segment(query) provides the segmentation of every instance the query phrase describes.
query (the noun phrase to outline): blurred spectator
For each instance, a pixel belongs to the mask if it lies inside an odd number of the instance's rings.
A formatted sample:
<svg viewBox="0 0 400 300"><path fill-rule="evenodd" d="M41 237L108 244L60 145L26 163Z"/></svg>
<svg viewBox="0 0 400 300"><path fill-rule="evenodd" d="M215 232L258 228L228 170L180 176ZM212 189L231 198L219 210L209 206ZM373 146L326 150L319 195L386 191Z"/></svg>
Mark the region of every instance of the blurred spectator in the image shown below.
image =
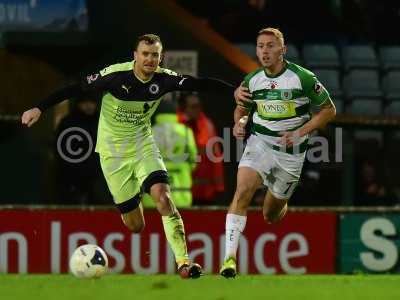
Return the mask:
<svg viewBox="0 0 400 300"><path fill-rule="evenodd" d="M206 149L208 141L212 138L217 136L215 128L211 120L204 114L199 97L196 93L183 93L179 100L178 118L180 122L187 125L193 130L200 158L197 168L193 171L193 179L194 183L192 189L195 205L213 205L218 197L218 193L224 192L224 181L223 168L222 153L220 145L215 143L210 146L214 147L211 149L214 156L220 162L213 162L207 155Z"/></svg>
<svg viewBox="0 0 400 300"><path fill-rule="evenodd" d="M89 98L85 98L76 100L72 111L62 119L57 129L56 135L57 139L56 156L56 173L59 197L63 204L96 204L95 202L106 199L98 199L96 191L96 183L103 179L100 167L99 157L94 151L96 143L98 119L98 112L97 101ZM87 152L89 157L84 159ZM78 130L73 128L79 128Z"/></svg>
<svg viewBox="0 0 400 300"><path fill-rule="evenodd" d="M154 138L164 160L168 173L170 183L172 198L175 204L179 208L192 206L192 172L196 165L195 161L197 154L197 149L192 129L187 126L178 122L178 117L176 113L176 104L172 101L163 100L155 117L155 123L153 129ZM143 203L144 207L155 207L155 203L147 193L143 198Z"/></svg>
<svg viewBox="0 0 400 300"><path fill-rule="evenodd" d="M371 206L376 205L381 206L390 205L394 205L398 203L398 200L394 193L385 184L384 177L382 173L378 168L377 163L371 160L365 160L361 163L361 167L359 169L359 179L358 188L356 194L355 205L366 206Z"/></svg>

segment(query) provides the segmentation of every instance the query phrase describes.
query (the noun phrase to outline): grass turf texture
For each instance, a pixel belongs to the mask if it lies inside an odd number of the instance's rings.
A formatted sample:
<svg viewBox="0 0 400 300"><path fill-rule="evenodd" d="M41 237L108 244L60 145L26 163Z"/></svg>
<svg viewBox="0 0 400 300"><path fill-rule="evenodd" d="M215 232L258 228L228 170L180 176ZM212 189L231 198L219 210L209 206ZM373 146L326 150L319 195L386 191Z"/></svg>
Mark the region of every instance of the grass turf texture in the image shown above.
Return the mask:
<svg viewBox="0 0 400 300"><path fill-rule="evenodd" d="M312 275L292 276L286 275L272 276L258 275L254 276L246 275L229 280L216 275L207 275L197 280L182 280L176 275L109 275L99 279L78 279L70 275L4 275L0 276L0 299L5 300L32 300L36 299L41 300L53 299L62 300L95 299L136 300L155 299L159 300L180 299L223 300L242 299L274 299L303 299L308 300L319 299L360 299L364 300L373 299L400 299L400 275Z"/></svg>

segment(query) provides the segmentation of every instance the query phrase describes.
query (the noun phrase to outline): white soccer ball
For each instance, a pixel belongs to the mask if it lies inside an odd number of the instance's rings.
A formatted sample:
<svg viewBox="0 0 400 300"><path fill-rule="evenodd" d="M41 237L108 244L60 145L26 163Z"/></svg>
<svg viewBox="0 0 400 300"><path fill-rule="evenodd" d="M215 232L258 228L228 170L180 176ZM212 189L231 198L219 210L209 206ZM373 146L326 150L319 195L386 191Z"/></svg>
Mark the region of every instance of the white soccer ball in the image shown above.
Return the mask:
<svg viewBox="0 0 400 300"><path fill-rule="evenodd" d="M106 253L99 246L90 244L86 244L79 247L75 250L70 259L69 264L70 271L78 278L98 278L102 276L107 272L108 268L108 259Z"/></svg>

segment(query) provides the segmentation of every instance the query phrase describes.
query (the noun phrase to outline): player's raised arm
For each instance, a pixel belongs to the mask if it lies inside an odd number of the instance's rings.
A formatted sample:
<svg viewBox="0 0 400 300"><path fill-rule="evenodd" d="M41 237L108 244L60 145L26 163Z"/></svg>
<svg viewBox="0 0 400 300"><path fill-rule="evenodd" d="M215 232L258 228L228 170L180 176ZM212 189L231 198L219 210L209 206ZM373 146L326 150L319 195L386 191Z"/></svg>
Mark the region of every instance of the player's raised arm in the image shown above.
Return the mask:
<svg viewBox="0 0 400 300"><path fill-rule="evenodd" d="M79 84L75 83L76 84L71 84L67 86L57 90L50 95L44 100L35 107L26 111L22 114L21 121L22 124L30 127L39 120L40 116L41 116L42 112L58 103L70 98L79 96L82 92Z"/></svg>
<svg viewBox="0 0 400 300"><path fill-rule="evenodd" d="M101 76L101 74L93 74L81 79L81 80L71 83L64 87L58 89L51 94L45 99L38 104L37 106L26 111L22 114L21 121L22 124L30 127L39 120L42 113L51 107L67 99L81 97L85 95L90 92L94 92L99 91L105 89L106 85L109 80L109 78Z"/></svg>
<svg viewBox="0 0 400 300"><path fill-rule="evenodd" d="M207 77L199 78L188 75L174 75L170 74L168 77L168 89L171 91L208 91L223 92L225 91L234 94L234 86L231 84L224 81L220 79Z"/></svg>

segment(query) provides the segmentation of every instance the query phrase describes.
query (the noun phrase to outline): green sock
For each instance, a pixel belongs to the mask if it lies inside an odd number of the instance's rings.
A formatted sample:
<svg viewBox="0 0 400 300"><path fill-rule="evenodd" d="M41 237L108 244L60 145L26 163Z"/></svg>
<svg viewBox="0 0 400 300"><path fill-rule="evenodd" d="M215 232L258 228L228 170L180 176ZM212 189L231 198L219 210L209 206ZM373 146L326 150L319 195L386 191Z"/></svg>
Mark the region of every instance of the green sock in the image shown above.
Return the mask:
<svg viewBox="0 0 400 300"><path fill-rule="evenodd" d="M177 213L170 216L162 216L162 220L165 233L167 240L169 243L175 256L176 261L179 267L183 263L187 262L189 259L185 237L184 226L183 221L179 213Z"/></svg>

